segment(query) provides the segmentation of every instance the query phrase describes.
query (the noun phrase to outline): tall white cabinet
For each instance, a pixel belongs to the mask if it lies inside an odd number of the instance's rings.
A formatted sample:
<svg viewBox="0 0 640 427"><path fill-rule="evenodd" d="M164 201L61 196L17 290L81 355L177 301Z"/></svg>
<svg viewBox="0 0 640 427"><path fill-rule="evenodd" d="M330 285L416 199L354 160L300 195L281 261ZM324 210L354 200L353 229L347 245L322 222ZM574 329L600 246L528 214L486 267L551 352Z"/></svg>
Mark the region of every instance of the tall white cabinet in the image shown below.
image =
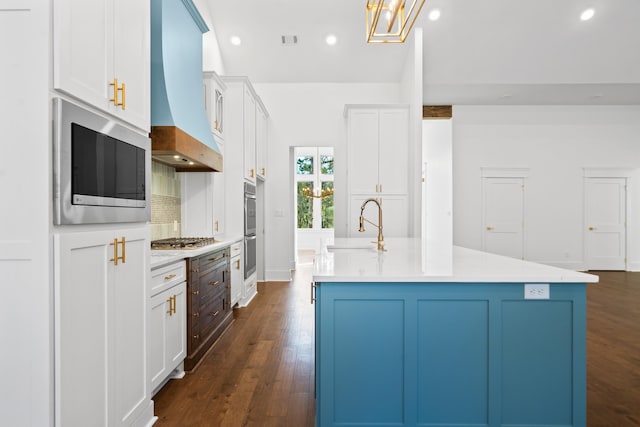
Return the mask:
<svg viewBox="0 0 640 427"><path fill-rule="evenodd" d="M268 118L268 113L261 100L247 77L239 76L225 76L221 78L227 87L225 99L226 122L225 127L225 216L227 233L233 235L244 235L244 182L256 184L258 180L266 184L266 155L268 148L267 128ZM248 304L257 292L257 275L254 274L244 280L242 292L238 301L241 306ZM264 236L257 234L257 245L261 245ZM232 295L236 293L232 282ZM265 220L257 217L258 222Z"/></svg>
<svg viewBox="0 0 640 427"><path fill-rule="evenodd" d="M149 246L150 239L148 226L134 228L66 233L54 235L55 253L55 278L54 285L55 311L55 408L56 426L83 426L90 425L112 427L146 425L153 414L147 370L148 317L147 300L150 251Z"/></svg>
<svg viewBox="0 0 640 427"><path fill-rule="evenodd" d="M410 214L408 197L409 193L409 107L402 105L346 105L345 110L347 125L347 146L348 166L347 171L348 203L348 235L352 237L377 236L377 229L370 225L365 225L365 233L358 232L358 221L362 203L369 198L381 199L383 211L383 233L385 237L407 237L409 233ZM366 208L365 217L377 223L377 209L372 205Z"/></svg>

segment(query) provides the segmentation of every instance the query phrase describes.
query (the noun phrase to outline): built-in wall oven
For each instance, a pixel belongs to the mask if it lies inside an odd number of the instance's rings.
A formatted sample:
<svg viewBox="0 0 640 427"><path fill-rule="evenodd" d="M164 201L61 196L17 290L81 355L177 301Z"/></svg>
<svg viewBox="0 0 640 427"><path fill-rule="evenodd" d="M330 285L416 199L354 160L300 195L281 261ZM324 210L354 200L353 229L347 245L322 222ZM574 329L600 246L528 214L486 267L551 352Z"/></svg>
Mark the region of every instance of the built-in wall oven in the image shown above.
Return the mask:
<svg viewBox="0 0 640 427"><path fill-rule="evenodd" d="M60 98L54 98L53 103L54 131L54 224L75 224L129 222L144 222L150 220L151 166L151 144L148 137L128 129L112 120Z"/></svg>
<svg viewBox="0 0 640 427"><path fill-rule="evenodd" d="M257 255L256 248L256 185L249 183L244 183L244 250L245 254L244 258L245 262L244 275L245 279L249 278L256 270L256 259Z"/></svg>

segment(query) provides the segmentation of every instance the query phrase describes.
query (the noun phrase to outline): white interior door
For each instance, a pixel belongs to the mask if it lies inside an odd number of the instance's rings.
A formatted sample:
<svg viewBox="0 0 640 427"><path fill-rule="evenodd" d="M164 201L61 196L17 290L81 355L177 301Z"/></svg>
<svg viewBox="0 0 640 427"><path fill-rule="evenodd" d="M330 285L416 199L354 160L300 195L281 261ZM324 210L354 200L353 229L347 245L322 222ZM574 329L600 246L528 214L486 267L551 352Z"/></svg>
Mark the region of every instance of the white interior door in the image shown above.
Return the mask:
<svg viewBox="0 0 640 427"><path fill-rule="evenodd" d="M520 259L524 259L524 240L523 236L524 214L524 178L483 178L483 250L488 252Z"/></svg>
<svg viewBox="0 0 640 427"><path fill-rule="evenodd" d="M585 254L587 269L592 270L626 270L626 178L585 178Z"/></svg>

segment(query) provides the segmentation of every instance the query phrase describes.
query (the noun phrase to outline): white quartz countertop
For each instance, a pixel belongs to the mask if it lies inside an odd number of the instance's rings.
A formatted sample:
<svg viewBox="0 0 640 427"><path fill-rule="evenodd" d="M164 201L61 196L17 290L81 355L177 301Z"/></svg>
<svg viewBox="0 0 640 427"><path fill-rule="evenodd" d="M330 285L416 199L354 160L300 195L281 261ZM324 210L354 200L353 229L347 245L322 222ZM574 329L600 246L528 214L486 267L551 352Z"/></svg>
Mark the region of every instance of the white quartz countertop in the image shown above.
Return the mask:
<svg viewBox="0 0 640 427"><path fill-rule="evenodd" d="M151 262L150 260L151 270L183 259L195 257L216 250L225 248L243 240L242 236L235 236L237 237L221 238L221 240L209 245L194 249L174 250L151 250Z"/></svg>
<svg viewBox="0 0 640 427"><path fill-rule="evenodd" d="M598 276L478 251L456 246L424 242L420 239L400 238L390 238L385 240L385 252L377 251L376 244L365 238L336 239L324 245L320 254L316 255L314 262L313 280L317 282L407 282L492 283L594 283L598 281Z"/></svg>

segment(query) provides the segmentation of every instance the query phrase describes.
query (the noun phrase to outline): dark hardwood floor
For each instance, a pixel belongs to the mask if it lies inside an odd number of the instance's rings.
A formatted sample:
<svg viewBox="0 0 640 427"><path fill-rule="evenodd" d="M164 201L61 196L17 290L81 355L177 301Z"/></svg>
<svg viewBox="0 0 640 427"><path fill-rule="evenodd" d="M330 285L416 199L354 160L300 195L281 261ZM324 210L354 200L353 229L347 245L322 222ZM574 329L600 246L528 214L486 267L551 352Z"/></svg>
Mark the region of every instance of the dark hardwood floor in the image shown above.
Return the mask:
<svg viewBox="0 0 640 427"><path fill-rule="evenodd" d="M313 307L309 302L310 264L300 266L291 283L272 282L259 286L259 293L249 307L235 310L235 322L206 357L196 371L179 380L171 381L154 397L156 414L160 418L155 426L255 426L310 427L314 425L314 374ZM587 379L588 427L640 427L640 273L610 272L591 272L600 276L600 283L588 286Z"/></svg>

